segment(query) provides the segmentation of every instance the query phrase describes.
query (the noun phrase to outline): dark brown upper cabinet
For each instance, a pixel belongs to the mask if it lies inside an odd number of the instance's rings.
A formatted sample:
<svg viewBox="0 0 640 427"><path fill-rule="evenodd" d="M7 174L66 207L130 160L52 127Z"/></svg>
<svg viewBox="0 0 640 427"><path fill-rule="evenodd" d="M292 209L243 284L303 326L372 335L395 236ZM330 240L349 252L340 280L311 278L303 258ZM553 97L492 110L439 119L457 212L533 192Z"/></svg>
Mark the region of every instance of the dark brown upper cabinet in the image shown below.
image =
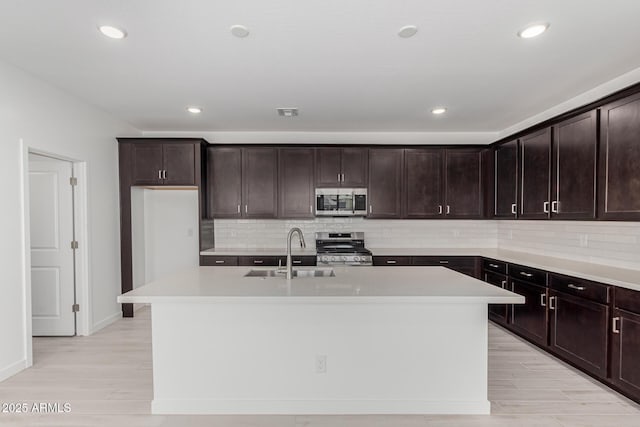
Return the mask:
<svg viewBox="0 0 640 427"><path fill-rule="evenodd" d="M404 213L406 218L437 218L443 216L443 172L442 174L444 151L441 149L405 149L404 172L405 190L403 196Z"/></svg>
<svg viewBox="0 0 640 427"><path fill-rule="evenodd" d="M316 175L315 183L316 187L367 187L368 148L351 147L349 148L316 148Z"/></svg>
<svg viewBox="0 0 640 427"><path fill-rule="evenodd" d="M640 220L640 93L633 95L602 107L600 113L600 125L599 190L598 194L599 202L598 212L601 219L631 220Z"/></svg>
<svg viewBox="0 0 640 427"><path fill-rule="evenodd" d="M517 199L518 177L518 142L515 140L503 144L495 148L494 154L495 176L495 203L493 216L497 218L517 218Z"/></svg>
<svg viewBox="0 0 640 427"><path fill-rule="evenodd" d="M597 111L591 111L564 121L554 126L554 134L552 147L551 202L550 210L552 218L565 219L594 219L596 215L596 169L597 147Z"/></svg>
<svg viewBox="0 0 640 427"><path fill-rule="evenodd" d="M207 177L208 205L209 217L214 218L236 218L241 217L242 197L242 157L240 148L217 148L210 147L207 151Z"/></svg>
<svg viewBox="0 0 640 427"><path fill-rule="evenodd" d="M445 202L443 208L445 218L482 218L484 213L483 190L482 149L446 149L445 154Z"/></svg>
<svg viewBox="0 0 640 427"><path fill-rule="evenodd" d="M550 188L550 172L551 128L547 128L521 138L520 145L521 154L520 159L520 196L519 217L527 219L548 218L551 211Z"/></svg>
<svg viewBox="0 0 640 427"><path fill-rule="evenodd" d="M284 148L279 150L279 205L278 216L281 218L314 218L314 150L305 148Z"/></svg>
<svg viewBox="0 0 640 427"><path fill-rule="evenodd" d="M277 187L278 183L277 176L277 149L268 147L266 148L244 148L242 154L242 216L248 218L275 218L277 215Z"/></svg>
<svg viewBox="0 0 640 427"><path fill-rule="evenodd" d="M132 144L131 152L132 172L132 185L196 185L196 149L200 144L177 142L141 142Z"/></svg>
<svg viewBox="0 0 640 427"><path fill-rule="evenodd" d="M369 180L368 193L369 209L368 218L401 218L402 214L401 209L402 173L404 149L394 149L380 148L380 149L369 149Z"/></svg>
<svg viewBox="0 0 640 427"><path fill-rule="evenodd" d="M277 214L277 166L278 162L277 149L268 147L252 148L218 147L209 147L207 154L207 187L210 218L275 218Z"/></svg>

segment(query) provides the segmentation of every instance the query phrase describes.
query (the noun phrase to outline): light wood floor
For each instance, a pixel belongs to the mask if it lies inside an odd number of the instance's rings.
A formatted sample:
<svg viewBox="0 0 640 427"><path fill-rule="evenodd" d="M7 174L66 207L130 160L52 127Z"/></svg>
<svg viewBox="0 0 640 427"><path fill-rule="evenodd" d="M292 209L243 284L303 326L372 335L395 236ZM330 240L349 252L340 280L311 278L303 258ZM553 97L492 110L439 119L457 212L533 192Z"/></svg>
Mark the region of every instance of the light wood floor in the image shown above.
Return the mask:
<svg viewBox="0 0 640 427"><path fill-rule="evenodd" d="M587 426L640 427L640 407L576 371L541 352L501 329L491 325L489 333L489 397L492 402L492 415L488 416L167 416L149 415L152 396L150 312L146 308L136 312L136 318L121 320L90 337L34 339L34 366L0 384L0 402L71 402L71 414L0 414L0 426L112 426L135 427L140 426L309 427L330 426L334 427L495 426L507 427L550 426Z"/></svg>

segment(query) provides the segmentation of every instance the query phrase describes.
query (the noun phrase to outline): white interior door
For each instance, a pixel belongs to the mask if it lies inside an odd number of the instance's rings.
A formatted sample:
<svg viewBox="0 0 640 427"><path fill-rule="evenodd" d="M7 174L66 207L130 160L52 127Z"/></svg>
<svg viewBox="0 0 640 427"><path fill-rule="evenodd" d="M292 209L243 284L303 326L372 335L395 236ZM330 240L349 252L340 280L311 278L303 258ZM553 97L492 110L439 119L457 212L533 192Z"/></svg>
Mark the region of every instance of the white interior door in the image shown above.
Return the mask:
<svg viewBox="0 0 640 427"><path fill-rule="evenodd" d="M74 251L70 245L74 238L73 199L73 188L70 182L73 172L72 163L31 154L29 159L30 199L31 270L32 306L32 328L34 336L71 336L76 334L75 314L73 310L75 298Z"/></svg>

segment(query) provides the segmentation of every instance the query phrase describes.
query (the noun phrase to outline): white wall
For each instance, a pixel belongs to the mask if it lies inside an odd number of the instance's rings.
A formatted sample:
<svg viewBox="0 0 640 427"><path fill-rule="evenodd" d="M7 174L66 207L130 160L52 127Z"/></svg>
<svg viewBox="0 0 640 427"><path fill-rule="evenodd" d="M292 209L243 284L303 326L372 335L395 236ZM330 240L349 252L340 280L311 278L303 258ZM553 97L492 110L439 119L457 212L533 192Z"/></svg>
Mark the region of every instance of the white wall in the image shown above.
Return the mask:
<svg viewBox="0 0 640 427"><path fill-rule="evenodd" d="M199 214L197 190L154 190L144 189L144 257L145 279L147 283L159 278L192 267L199 266L199 231L198 220Z"/></svg>
<svg viewBox="0 0 640 427"><path fill-rule="evenodd" d="M139 134L134 128L79 100L11 66L0 63L0 177L3 205L0 211L0 260L2 273L0 307L0 334L2 342L0 349L0 380L25 367L28 359L27 326L24 322L26 305L23 285L26 266L24 256L29 244L24 239L23 189L24 183L23 156L20 141L27 147L79 160L86 161L88 196L87 206L88 228L89 281L91 298L92 324L95 329L118 317L120 308L115 299L120 290L118 177L116 136Z"/></svg>

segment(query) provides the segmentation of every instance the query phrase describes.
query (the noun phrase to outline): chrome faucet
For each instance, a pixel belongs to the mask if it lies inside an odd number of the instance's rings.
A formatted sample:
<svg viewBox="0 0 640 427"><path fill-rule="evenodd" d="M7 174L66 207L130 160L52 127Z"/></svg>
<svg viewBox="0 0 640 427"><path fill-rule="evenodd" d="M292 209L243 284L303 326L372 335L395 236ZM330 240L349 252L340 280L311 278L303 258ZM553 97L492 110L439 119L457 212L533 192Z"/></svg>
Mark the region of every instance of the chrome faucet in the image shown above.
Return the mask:
<svg viewBox="0 0 640 427"><path fill-rule="evenodd" d="M292 227L288 233L287 240L287 246L286 269L286 279L289 280L292 278L292 267L291 248L291 244L292 238L294 233L298 233L301 248L305 248L306 246L303 234L300 228L296 227Z"/></svg>

